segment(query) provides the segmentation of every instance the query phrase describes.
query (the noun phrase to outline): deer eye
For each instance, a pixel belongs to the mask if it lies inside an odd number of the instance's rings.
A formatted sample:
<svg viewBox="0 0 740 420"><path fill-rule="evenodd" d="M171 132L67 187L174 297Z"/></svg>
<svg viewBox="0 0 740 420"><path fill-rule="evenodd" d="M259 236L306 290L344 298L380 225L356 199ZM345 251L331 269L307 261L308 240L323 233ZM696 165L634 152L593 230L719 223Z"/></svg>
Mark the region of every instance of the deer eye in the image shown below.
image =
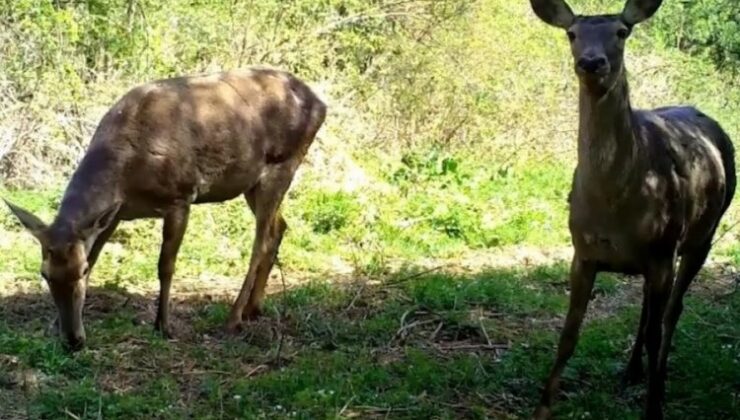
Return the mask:
<svg viewBox="0 0 740 420"><path fill-rule="evenodd" d="M629 30L622 28L617 31L617 36L621 39L626 39L629 35Z"/></svg>
<svg viewBox="0 0 740 420"><path fill-rule="evenodd" d="M569 30L567 33L568 39L572 42L576 39L576 35L575 32Z"/></svg>

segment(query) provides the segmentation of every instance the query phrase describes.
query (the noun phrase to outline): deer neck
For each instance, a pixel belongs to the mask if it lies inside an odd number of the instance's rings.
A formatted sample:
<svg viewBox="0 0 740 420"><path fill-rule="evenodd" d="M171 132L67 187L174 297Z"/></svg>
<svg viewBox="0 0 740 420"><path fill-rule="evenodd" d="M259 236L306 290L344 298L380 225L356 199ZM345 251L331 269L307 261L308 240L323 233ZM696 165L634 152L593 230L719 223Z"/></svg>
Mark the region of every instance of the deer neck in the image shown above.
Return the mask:
<svg viewBox="0 0 740 420"><path fill-rule="evenodd" d="M601 195L622 194L626 189L631 174L634 170L639 147L633 128L633 112L630 102L628 85L624 71L612 87L602 94L596 94L582 82L580 87L579 110L578 169L581 185Z"/></svg>
<svg viewBox="0 0 740 420"><path fill-rule="evenodd" d="M72 176L63 196L58 213L52 225L52 229L71 234L75 234L81 226L89 221L114 204L120 197L119 183L114 181L120 178L120 172L115 153L102 147L93 147L85 155ZM89 243L97 238L86 238Z"/></svg>

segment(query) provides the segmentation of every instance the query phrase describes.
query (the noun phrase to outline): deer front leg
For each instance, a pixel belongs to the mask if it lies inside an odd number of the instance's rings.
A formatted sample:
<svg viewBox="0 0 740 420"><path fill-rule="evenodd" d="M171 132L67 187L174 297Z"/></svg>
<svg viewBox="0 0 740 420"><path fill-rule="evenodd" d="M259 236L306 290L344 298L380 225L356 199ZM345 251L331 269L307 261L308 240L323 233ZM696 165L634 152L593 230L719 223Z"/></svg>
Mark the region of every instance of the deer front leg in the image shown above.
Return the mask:
<svg viewBox="0 0 740 420"><path fill-rule="evenodd" d="M643 353L645 331L647 316L647 310L648 304L647 299L648 293L646 281L643 290L643 298L640 319L636 337L634 342L629 361L626 368L623 380L623 385L626 386L636 385L644 380L644 370L642 357Z"/></svg>
<svg viewBox="0 0 740 420"><path fill-rule="evenodd" d="M544 388L539 404L533 416L536 419L547 419L551 417L551 408L557 394L559 378L567 362L574 352L578 339L580 328L588 306L596 274L596 268L593 263L581 260L576 253L573 259L570 272L570 301L569 308L559 342L556 359Z"/></svg>
<svg viewBox="0 0 740 420"><path fill-rule="evenodd" d="M172 338L168 328L170 290L172 279L175 269L176 258L186 230L189 217L189 206L185 206L176 208L165 214L163 225L163 240L158 265L158 275L160 283L160 289L155 327L165 338Z"/></svg>

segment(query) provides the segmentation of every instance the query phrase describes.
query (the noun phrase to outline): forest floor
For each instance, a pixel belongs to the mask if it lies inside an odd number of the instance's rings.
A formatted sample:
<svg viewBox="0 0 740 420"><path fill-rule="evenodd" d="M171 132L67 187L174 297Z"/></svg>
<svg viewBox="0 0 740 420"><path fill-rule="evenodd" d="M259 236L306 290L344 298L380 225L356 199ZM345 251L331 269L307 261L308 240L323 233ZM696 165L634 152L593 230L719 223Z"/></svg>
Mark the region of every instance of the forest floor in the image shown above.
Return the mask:
<svg viewBox="0 0 740 420"><path fill-rule="evenodd" d="M47 329L55 311L47 291L37 282L0 280L0 418L134 419L143 418L525 418L535 405L542 382L554 358L555 345L567 305L568 247L546 250L518 247L507 253L479 252L451 260L427 260L374 277L346 273L304 273L273 269L265 317L247 324L239 336L226 335L221 329L241 280L176 280L172 300L172 340L163 339L152 330L157 283L153 279L133 287L116 287L93 280L84 311L89 345L79 353L67 355ZM740 296L737 278L728 264L712 263L692 286L670 358L667 398L667 418L733 418L740 408ZM641 295L641 279L603 274L597 281L580 343L563 376L562 392L554 410L558 418L638 419L645 387L621 388L620 378L637 325Z"/></svg>

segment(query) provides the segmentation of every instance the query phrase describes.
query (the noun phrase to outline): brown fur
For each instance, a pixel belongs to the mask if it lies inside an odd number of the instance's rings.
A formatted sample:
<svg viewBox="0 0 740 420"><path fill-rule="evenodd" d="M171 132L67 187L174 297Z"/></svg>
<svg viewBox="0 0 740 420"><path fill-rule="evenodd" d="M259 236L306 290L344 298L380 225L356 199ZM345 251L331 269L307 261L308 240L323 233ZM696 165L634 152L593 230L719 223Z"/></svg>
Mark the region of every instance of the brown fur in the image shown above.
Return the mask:
<svg viewBox="0 0 740 420"><path fill-rule="evenodd" d="M228 330L235 330L246 316L259 315L265 284L287 225L279 213L280 203L325 117L326 107L303 82L282 71L255 68L215 74L159 80L134 88L121 98L103 117L82 160L70 180L54 222L49 227L30 213L11 204L11 208L21 221L41 241L43 257L42 273L49 283L59 311L62 331L71 347L78 348L85 342L81 311L86 280L103 246L121 220L156 217L164 219L163 240L158 269L161 286L156 327L167 335L169 290L177 253L185 231L191 204L220 202L244 195L257 220L256 235L248 273L228 321Z"/></svg>
<svg viewBox="0 0 740 420"><path fill-rule="evenodd" d="M691 107L668 107L648 111L632 109L623 60L625 42L634 24L650 17L660 5L660 0L629 0L622 15L602 16L574 16L563 0L532 0L533 9L544 21L567 30L580 83L580 118L578 142L578 161L569 198L570 208L569 224L574 250L571 272L570 306L560 340L557 356L534 417L549 418L558 387L559 376L574 351L596 274L602 271L645 275L645 291L639 328L626 376L628 384L642 379L642 346L646 346L648 355L648 390L644 415L651 419L662 419L668 351L682 307L682 297L707 257L715 231L734 194L736 183L733 144L716 121ZM674 272L679 256L681 260L676 277Z"/></svg>

